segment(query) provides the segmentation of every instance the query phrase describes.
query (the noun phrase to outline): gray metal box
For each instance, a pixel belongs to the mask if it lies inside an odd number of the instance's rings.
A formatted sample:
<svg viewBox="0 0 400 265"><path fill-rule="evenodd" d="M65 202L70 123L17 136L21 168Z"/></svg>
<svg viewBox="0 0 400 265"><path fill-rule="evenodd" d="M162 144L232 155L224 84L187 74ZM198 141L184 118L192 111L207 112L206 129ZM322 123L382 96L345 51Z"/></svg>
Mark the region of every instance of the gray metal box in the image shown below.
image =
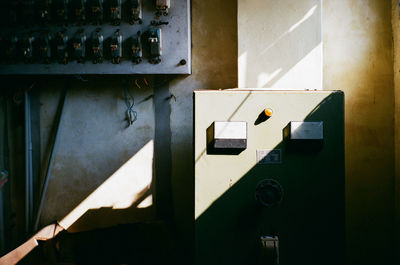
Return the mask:
<svg viewBox="0 0 400 265"><path fill-rule="evenodd" d="M195 202L195 265L231 265L276 264L270 253L279 249L279 265L307 264L312 265L333 265L344 264L345 241L344 133L344 94L338 91L279 91L257 90L195 90L194 124ZM239 153L210 154L206 152L206 131L214 121L247 122L247 148ZM301 141L305 140L304 145L290 145L291 139L285 137L284 131L292 121L300 121L300 133L292 132L292 137ZM273 116L260 122L256 121L265 108L273 109ZM323 134L323 145L313 148L312 143L320 141ZM265 238L274 239L265 243ZM267 248L273 246L272 251Z"/></svg>

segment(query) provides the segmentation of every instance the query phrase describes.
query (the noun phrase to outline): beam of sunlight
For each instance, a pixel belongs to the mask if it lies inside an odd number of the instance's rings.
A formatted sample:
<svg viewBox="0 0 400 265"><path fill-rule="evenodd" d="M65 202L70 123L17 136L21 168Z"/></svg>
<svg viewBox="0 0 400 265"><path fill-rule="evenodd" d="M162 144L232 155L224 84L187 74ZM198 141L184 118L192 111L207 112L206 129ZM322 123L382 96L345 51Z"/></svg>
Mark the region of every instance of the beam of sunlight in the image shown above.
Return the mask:
<svg viewBox="0 0 400 265"><path fill-rule="evenodd" d="M304 16L304 17L290 27L289 30L286 31L276 38L276 40L271 43L266 47L262 50L261 54L265 54L269 50L280 42L286 36L304 23L313 16L315 12L319 6L318 5L314 5Z"/></svg>
<svg viewBox="0 0 400 265"><path fill-rule="evenodd" d="M289 29L288 33L292 32L294 30L298 27L309 18L312 16L318 7L316 4L315 6L310 9L305 15L305 16L296 23Z"/></svg>
<svg viewBox="0 0 400 265"><path fill-rule="evenodd" d="M102 184L58 223L65 229L67 229L86 213L89 209L98 209L106 207L114 209L125 209L131 206L143 196L146 192L150 190L153 176L154 140L151 140ZM151 206L153 203L152 196L148 196L139 204L138 208L143 208Z"/></svg>
<svg viewBox="0 0 400 265"><path fill-rule="evenodd" d="M280 68L271 73L260 73L258 77L257 86L260 87L264 87L264 85L269 83L270 82L275 78L279 75L278 74L282 71L282 68Z"/></svg>
<svg viewBox="0 0 400 265"><path fill-rule="evenodd" d="M143 201L138 204L137 208L147 208L151 206L152 206L153 202L153 195L150 195L146 197Z"/></svg>
<svg viewBox="0 0 400 265"><path fill-rule="evenodd" d="M247 70L246 72L247 66L247 51L245 52L239 56L238 61L238 65L239 69L238 73L239 77L238 79L239 83L238 86L240 87L244 87L246 86Z"/></svg>
<svg viewBox="0 0 400 265"><path fill-rule="evenodd" d="M240 3L238 13L239 54L238 63L238 85L242 88L252 88L257 87L285 89L315 89L322 90L322 49L319 49L319 45L322 41L321 2L318 0L302 1L288 5L289 0L281 1L268 0L264 1L249 1L248 5ZM253 12L269 8L268 11L255 13ZM300 65L306 65L302 69ZM293 77L288 73L294 73ZM318 49L313 50L317 45ZM305 55L309 57L304 59Z"/></svg>
<svg viewBox="0 0 400 265"><path fill-rule="evenodd" d="M238 103L238 104L235 111L233 111L227 119L224 120L227 121L232 121L232 119L235 115L237 110L239 110L241 107L246 101L250 96L251 94L252 93L247 91L240 103ZM200 154L195 153L196 160L195 158L195 163L197 163L201 156L203 156L206 152L206 148L204 148ZM235 90L239 90L237 89L227 89L224 91ZM217 105L219 104L217 103L216 103ZM211 103L210 105L212 105Z"/></svg>
<svg viewBox="0 0 400 265"><path fill-rule="evenodd" d="M281 72L280 69L271 74L261 73L258 77L258 87L280 90L286 88L293 90L302 90L311 89L322 90L323 85L322 64L322 57L323 49L322 42L321 42L292 67L285 72ZM321 62L317 64L316 62Z"/></svg>

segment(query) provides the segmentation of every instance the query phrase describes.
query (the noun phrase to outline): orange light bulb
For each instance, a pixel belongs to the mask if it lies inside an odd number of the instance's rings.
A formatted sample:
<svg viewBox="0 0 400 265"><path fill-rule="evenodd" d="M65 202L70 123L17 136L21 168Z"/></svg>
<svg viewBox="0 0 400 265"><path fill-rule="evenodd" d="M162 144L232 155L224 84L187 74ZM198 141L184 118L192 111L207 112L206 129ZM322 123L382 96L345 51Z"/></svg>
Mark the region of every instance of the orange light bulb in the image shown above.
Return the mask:
<svg viewBox="0 0 400 265"><path fill-rule="evenodd" d="M267 108L264 110L264 114L268 117L271 117L273 114L273 110L271 108Z"/></svg>

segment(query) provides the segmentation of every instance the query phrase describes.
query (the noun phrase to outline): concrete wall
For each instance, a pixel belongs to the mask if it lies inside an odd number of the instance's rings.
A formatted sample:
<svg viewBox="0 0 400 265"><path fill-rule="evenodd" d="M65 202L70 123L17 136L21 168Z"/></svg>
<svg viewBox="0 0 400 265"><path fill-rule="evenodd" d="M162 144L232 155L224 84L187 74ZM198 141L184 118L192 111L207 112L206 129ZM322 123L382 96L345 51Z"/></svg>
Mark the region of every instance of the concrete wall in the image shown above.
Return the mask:
<svg viewBox="0 0 400 265"><path fill-rule="evenodd" d="M392 0L392 24L393 40L394 62L394 89L395 111L395 139L394 137L395 143L395 192L396 190L395 204L396 220L395 218L396 236L397 241L396 244L397 261L400 262L400 195L400 8L398 0Z"/></svg>
<svg viewBox="0 0 400 265"><path fill-rule="evenodd" d="M169 149L171 174L164 172L172 181L173 211L178 231L184 242L190 242L193 216L192 91L197 88L228 88L238 86L238 49L239 53L239 81L241 86L308 88L319 88L321 81L320 69L321 26L319 12L323 12L323 38L324 42L323 89L343 89L346 94L346 132L348 259L350 264L391 264L393 254L394 178L394 143L398 151L399 130L394 138L394 129L399 127L399 116L396 114L396 127L393 126L394 108L391 15L391 1L373 0L324 0L322 7L319 1L257 1L264 9L259 10L247 5L251 0L239 0L239 21L237 21L237 5L230 0L192 0L192 52L193 72L191 76L172 77L162 88L155 87L153 77L148 77L151 87L134 88L133 93L137 101L138 121L131 127L126 129L123 90L135 77L90 77L87 82L73 80L54 168L42 220L43 224L63 218L114 175L117 170L147 146L155 137L157 129L155 99L151 95L159 96L164 89L175 96L176 100L170 98L166 124L170 129L169 139L171 144ZM125 220L146 220L157 218L153 204L149 203L142 208L138 207L138 198L145 199L158 193L153 189L146 190L147 184L135 194L126 194L117 200L105 189L108 199L104 204L88 203L89 217L105 221L100 225L108 225ZM42 108L41 116L42 149L45 154L56 107L59 99L59 90L65 86L65 78L55 77L42 82L41 98ZM271 48L264 54L276 59L271 66L256 53L246 57L242 51L247 50L253 52L253 47L255 52L263 48ZM248 34L249 46L237 45L237 34ZM395 62L396 84L396 109L398 115L399 108L398 70ZM117 181L117 187L122 187L127 183L132 186L136 181L123 176L121 182ZM303 69L315 69L303 77L300 84L292 82L303 73ZM76 229L90 229L90 218L82 221ZM144 155L144 161L150 162L158 156L157 152ZM264 6L267 2L279 9L277 13L272 13ZM276 39L268 39L268 46L258 38L270 38L269 31ZM282 21L282 28L274 29L272 25L281 25L277 21ZM393 0L393 14L397 13L395 0ZM259 78L258 66L265 73ZM279 57L279 51L287 52L284 57ZM86 211L78 207L78 214ZM311 30L310 39L304 38ZM292 52L291 47L300 47ZM240 28L246 26L247 33ZM396 63L398 58L395 45ZM154 180L154 169L151 176Z"/></svg>
<svg viewBox="0 0 400 265"><path fill-rule="evenodd" d="M391 2L379 0L366 1L362 0L286 1L268 1L244 0L238 1L239 63L239 87L304 88L319 89L318 49L322 46L318 33L322 27L323 52L323 90L344 90L346 97L346 212L348 264L381 264L383 260L387 264L393 264L394 198L394 98L391 17ZM395 67L396 76L400 71ZM322 26L320 18L322 9Z"/></svg>
<svg viewBox="0 0 400 265"><path fill-rule="evenodd" d="M245 88L322 89L322 55L321 0L282 0L278 1L272 0L238 0L238 51L239 61L238 66L239 88Z"/></svg>
<svg viewBox="0 0 400 265"><path fill-rule="evenodd" d="M113 210L127 210L139 200L141 192L151 195L152 179L152 167L153 151L147 156L150 161L150 170L140 169L143 173L132 170L127 172L133 176L128 177L117 175L116 171L131 161L142 148L153 141L155 125L153 106L153 100L142 100L153 93L152 88L132 89L132 84L128 83L129 78L123 82L115 78L88 78L87 82L72 79L69 94L66 100L64 120L62 120L59 140L55 154L55 159L42 216L42 224L46 224L56 220L60 221L67 216L71 219L71 212L79 205L87 199L90 194L95 197L90 204L86 203L86 208L73 213L75 221L86 229L95 228L100 223L87 220L82 223L93 210L108 212L109 219L113 219L118 222ZM59 78L49 78L41 90L41 140L44 162L48 151L51 132L61 92L67 81ZM133 126L127 128L126 115L126 108L124 100L124 87L130 87L135 95L136 103L135 109L138 113L138 119ZM105 183L106 180L118 182L116 189ZM154 210L151 215L146 209L146 218L154 218ZM106 185L105 190L106 194L97 190L102 185ZM128 211L138 211L134 215L142 214L143 210L137 209L132 209ZM135 220L131 213L129 218L125 218L127 222ZM69 221L64 228L69 228L75 222ZM105 222L107 218L96 218ZM125 191L124 188L130 187L130 191ZM73 230L82 229L75 226ZM93 224L86 227L89 223Z"/></svg>
<svg viewBox="0 0 400 265"><path fill-rule="evenodd" d="M394 129L393 64L391 20L391 2L379 0L366 1L362 0L325 0L323 6L324 74L324 90L339 89L345 91L346 101L346 147L346 193L347 209L346 213L347 231L348 264L393 264L394 217Z"/></svg>
<svg viewBox="0 0 400 265"><path fill-rule="evenodd" d="M193 108L192 93L195 88L225 88L237 86L237 6L229 0L216 1L210 0L193 0L192 5L192 62L193 74L189 76L170 76L167 80L154 84L154 76L146 76L150 86L146 87L139 76L109 77L87 77L87 82L76 79L72 80L54 166L41 221L42 225L60 219L70 231L78 231L125 222L159 219L154 208L156 202L149 199L143 208L137 205L151 195L157 196L157 191L153 184L147 191L149 178L155 183L155 176L172 182L173 210L177 230L183 241L189 243L192 236L193 210L193 163L192 142ZM41 82L41 125L43 159L46 154L60 93L65 85L65 78L53 77ZM136 101L135 109L138 113L138 119L130 128L126 127L124 93L124 87L130 87ZM171 145L162 150L150 149L155 153L142 152L156 138L158 122L171 129L158 139L162 141L162 137L170 138ZM130 163L139 154L142 160L141 164L155 161L154 169L161 168L158 173L145 170L147 175L140 174L141 170ZM157 120L158 110L155 101L163 97L160 101L170 105L164 109L167 113L164 121ZM134 189L134 193L125 190L126 187L137 187L138 185L144 189ZM169 159L171 164L158 167L156 163L164 163ZM141 88L135 87L134 80L139 78ZM169 154L166 160L159 159L165 153ZM171 173L160 171L164 169L171 169ZM171 92L174 98L167 98ZM144 177L146 181L140 181Z"/></svg>

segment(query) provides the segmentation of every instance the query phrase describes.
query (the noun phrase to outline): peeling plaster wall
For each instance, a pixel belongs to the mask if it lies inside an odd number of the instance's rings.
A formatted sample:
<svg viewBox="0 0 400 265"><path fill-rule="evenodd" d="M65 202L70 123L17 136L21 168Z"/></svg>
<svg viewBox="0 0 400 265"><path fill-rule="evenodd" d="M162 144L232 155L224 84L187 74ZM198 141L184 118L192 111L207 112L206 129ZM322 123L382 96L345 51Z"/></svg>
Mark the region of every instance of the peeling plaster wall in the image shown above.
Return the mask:
<svg viewBox="0 0 400 265"><path fill-rule="evenodd" d="M379 0L324 0L323 7L324 75L324 89L330 90L339 89L345 91L346 125L346 193L347 251L348 264L393 264L394 220L394 113L393 73L391 15L391 2Z"/></svg>

